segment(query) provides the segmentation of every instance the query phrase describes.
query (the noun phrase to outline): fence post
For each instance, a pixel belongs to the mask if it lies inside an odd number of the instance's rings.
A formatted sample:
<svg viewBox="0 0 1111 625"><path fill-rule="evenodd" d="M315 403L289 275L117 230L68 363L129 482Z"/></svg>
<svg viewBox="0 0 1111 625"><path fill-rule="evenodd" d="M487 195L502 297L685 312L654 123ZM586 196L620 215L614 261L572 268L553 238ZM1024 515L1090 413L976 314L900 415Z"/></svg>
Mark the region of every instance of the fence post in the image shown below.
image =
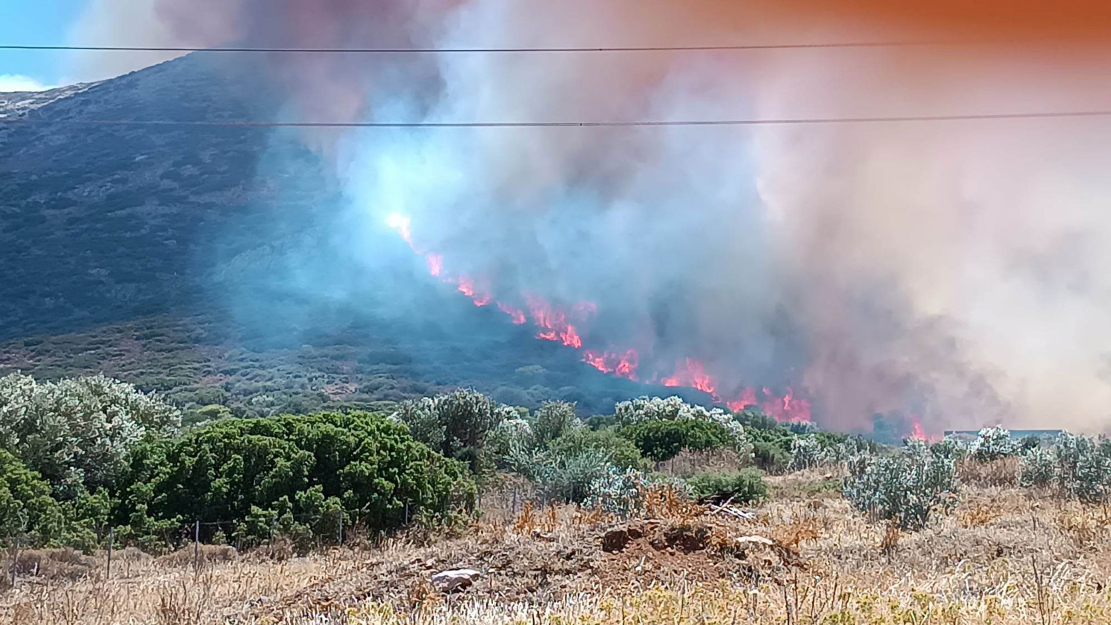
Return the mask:
<svg viewBox="0 0 1111 625"><path fill-rule="evenodd" d="M19 535L17 534L13 537L14 543L14 547L11 571L11 585L14 590L16 583L17 571L19 552Z"/></svg>
<svg viewBox="0 0 1111 625"><path fill-rule="evenodd" d="M341 507L339 511L339 516L338 539L338 543L341 547L343 545L344 531L344 512Z"/></svg>
<svg viewBox="0 0 1111 625"><path fill-rule="evenodd" d="M410 514L409 511L409 502L410 501L406 500L405 505L405 525L407 526L409 523Z"/></svg>
<svg viewBox="0 0 1111 625"><path fill-rule="evenodd" d="M110 526L108 539L107 554L107 559L106 580L110 579L114 540L114 526Z"/></svg>
<svg viewBox="0 0 1111 625"><path fill-rule="evenodd" d="M200 564L199 536L200 526L200 520L195 520L195 533L194 556L194 560L195 574L199 574Z"/></svg>

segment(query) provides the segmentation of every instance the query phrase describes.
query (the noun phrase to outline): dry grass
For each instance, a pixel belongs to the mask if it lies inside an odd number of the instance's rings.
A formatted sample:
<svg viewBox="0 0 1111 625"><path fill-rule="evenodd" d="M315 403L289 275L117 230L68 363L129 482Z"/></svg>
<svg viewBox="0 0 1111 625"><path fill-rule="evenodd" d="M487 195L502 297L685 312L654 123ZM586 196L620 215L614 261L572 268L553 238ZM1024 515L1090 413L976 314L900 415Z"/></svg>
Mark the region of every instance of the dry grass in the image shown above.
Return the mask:
<svg viewBox="0 0 1111 625"><path fill-rule="evenodd" d="M698 474L708 472L733 472L752 464L743 459L733 450L726 448L719 448L714 450L698 451L682 450L674 458L657 464L656 470L662 474L686 479Z"/></svg>
<svg viewBox="0 0 1111 625"><path fill-rule="evenodd" d="M675 545L650 545L647 537L620 553L602 553L597 540L614 523L568 508L528 508L503 521L481 523L462 536L423 547L400 539L370 551L341 550L282 562L250 557L209 560L200 572L193 569L191 557L122 560L110 581L94 573L74 580L70 574L23 579L0 600L0 623L47 625L62 624L159 623L190 624L236 622L432 624L463 623L603 623L918 624L1103 624L1111 622L1111 590L1103 586L1111 575L1111 517L1104 509L1039 498L1027 491L998 486L966 488L957 510L920 533L900 533L883 524L865 524L842 499L806 495L774 499L756 509L756 519L744 520L666 501L640 524L667 532L713 531L709 547L688 552ZM462 565L484 571L483 581L463 595L444 597L426 583L429 574ZM776 542L773 549L726 550L724 537L769 538ZM80 567L84 557L37 553L39 563L72 560Z"/></svg>
<svg viewBox="0 0 1111 625"><path fill-rule="evenodd" d="M962 484L986 487L1013 487L1019 484L1022 467L1022 459L1018 457L1006 457L989 462L981 462L970 459L963 460L956 464L956 477Z"/></svg>

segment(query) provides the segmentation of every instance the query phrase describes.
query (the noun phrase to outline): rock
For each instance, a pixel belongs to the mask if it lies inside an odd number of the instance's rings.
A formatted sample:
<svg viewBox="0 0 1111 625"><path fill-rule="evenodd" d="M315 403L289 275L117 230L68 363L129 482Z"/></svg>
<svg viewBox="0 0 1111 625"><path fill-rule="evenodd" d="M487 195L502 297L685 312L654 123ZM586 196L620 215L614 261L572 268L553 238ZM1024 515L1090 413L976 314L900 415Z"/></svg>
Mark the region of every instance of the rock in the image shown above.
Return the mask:
<svg viewBox="0 0 1111 625"><path fill-rule="evenodd" d="M640 528L635 526L628 526L630 527L612 529L606 532L602 538L602 551L610 553L623 550L629 542L638 540L645 535Z"/></svg>
<svg viewBox="0 0 1111 625"><path fill-rule="evenodd" d="M628 531L624 529L613 529L606 532L602 538L602 550L607 553L611 553L623 550L628 543L630 542L631 538Z"/></svg>
<svg viewBox="0 0 1111 625"><path fill-rule="evenodd" d="M472 569L455 569L437 573L431 576L431 580L432 584L445 593L449 593L465 589L471 586L481 575L479 571Z"/></svg>
<svg viewBox="0 0 1111 625"><path fill-rule="evenodd" d="M774 546L778 543L771 539L763 536L755 535L739 537L735 541L741 545L747 544L757 544L767 546Z"/></svg>
<svg viewBox="0 0 1111 625"><path fill-rule="evenodd" d="M708 527L684 523L666 528L650 542L651 547L659 551L671 549L687 554L702 550L708 547L711 539L711 531Z"/></svg>

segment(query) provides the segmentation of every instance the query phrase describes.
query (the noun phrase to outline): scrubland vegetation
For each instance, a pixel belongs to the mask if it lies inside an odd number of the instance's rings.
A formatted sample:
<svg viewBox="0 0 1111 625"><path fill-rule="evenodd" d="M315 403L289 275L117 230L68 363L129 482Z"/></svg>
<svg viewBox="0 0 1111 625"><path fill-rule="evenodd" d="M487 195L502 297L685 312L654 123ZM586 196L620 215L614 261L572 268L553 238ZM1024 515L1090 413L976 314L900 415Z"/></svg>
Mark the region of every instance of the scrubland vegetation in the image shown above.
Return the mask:
<svg viewBox="0 0 1111 625"><path fill-rule="evenodd" d="M583 417L570 402L547 402L535 410L509 406L469 389L398 403L387 414L355 411L214 420L182 427L179 410L158 397L102 376L43 383L18 374L0 378L0 535L8 545L0 617L15 623L334 623L604 623L1106 623L1111 616L1108 492L1111 482L1111 441L1065 434L1054 440L1015 440L1002 428L985 428L974 440L906 441L899 447L817 430L810 424L779 424L755 412L729 413L666 397L619 402L613 414ZM449 593L432 575L452 569L473 569L473 576Z"/></svg>

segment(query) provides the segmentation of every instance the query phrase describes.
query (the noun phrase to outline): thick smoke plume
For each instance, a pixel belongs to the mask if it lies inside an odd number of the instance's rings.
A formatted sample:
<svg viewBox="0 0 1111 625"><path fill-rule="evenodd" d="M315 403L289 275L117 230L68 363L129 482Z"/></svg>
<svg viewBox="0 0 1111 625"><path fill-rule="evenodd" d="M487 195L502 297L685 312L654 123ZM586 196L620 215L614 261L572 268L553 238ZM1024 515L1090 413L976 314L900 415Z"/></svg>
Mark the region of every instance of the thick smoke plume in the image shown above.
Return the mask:
<svg viewBox="0 0 1111 625"><path fill-rule="evenodd" d="M1111 214L1107 210L1108 121L1096 119L670 128L532 128L351 131L326 146L347 183L347 195L369 225L391 219L436 275L451 277L469 295L501 302L514 322L538 299L567 312L579 301L597 305L575 327L580 340L600 352L636 348L640 378L694 385L703 370L724 400L753 392L810 401L816 418L830 427L868 431L877 412L915 415L930 433L991 423L1103 431L1111 402L1111 278ZM245 44L326 47L530 47L761 44L900 40L956 42L960 45L684 53L528 54L269 57L273 72L289 88L291 113L318 121L581 121L871 117L1098 109L1111 104L1105 71L1111 7L1099 2L1014 0L903 2L852 0L791 0L761 3L637 0L466 0L390 1L152 0L149 13L170 41L192 45Z"/></svg>

